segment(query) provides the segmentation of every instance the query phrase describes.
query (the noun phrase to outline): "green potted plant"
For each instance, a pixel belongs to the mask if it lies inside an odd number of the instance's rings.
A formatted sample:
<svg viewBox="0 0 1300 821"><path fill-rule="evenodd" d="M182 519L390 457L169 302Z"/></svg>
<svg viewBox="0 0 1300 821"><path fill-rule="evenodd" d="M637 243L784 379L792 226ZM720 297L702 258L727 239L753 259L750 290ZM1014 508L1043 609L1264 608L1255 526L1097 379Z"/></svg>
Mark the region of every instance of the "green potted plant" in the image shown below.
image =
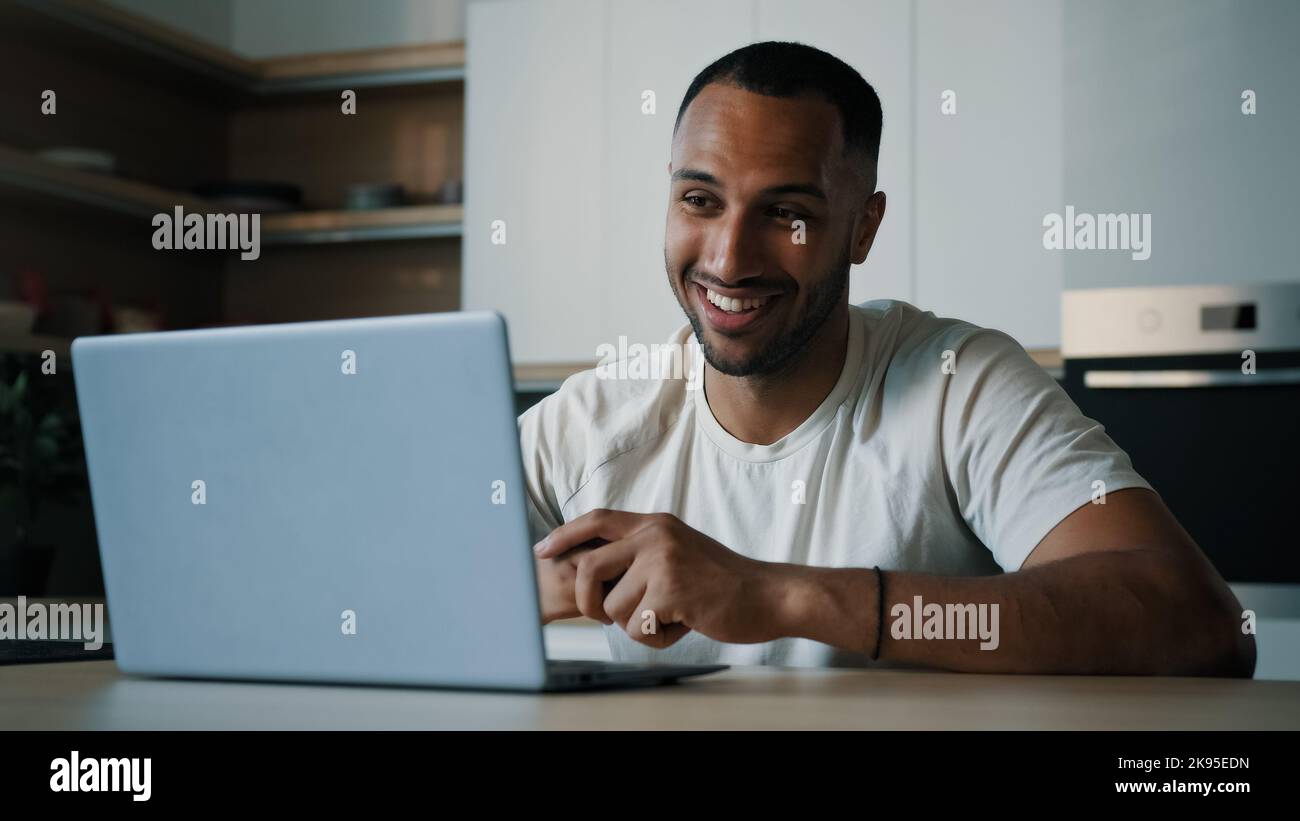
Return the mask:
<svg viewBox="0 0 1300 821"><path fill-rule="evenodd" d="M54 557L54 546L37 542L34 528L43 506L53 502L73 502L85 497L87 486L80 432L75 413L60 408L62 398L51 377L30 377L22 356L4 355L0 371L0 509L6 514L0 518L9 532L0 532L0 595L41 595ZM51 380L50 387L34 388L32 381Z"/></svg>

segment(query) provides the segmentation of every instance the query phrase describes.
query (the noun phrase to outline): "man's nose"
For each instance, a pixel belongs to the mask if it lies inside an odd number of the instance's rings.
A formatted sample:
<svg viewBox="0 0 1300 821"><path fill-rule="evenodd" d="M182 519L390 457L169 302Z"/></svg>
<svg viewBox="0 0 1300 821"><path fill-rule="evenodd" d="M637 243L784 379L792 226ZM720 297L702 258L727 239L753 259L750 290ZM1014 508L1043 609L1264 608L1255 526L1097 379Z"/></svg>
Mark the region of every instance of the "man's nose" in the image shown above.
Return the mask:
<svg viewBox="0 0 1300 821"><path fill-rule="evenodd" d="M752 277L761 275L761 244L752 221L742 212L735 210L712 221L703 268L723 283L733 284Z"/></svg>

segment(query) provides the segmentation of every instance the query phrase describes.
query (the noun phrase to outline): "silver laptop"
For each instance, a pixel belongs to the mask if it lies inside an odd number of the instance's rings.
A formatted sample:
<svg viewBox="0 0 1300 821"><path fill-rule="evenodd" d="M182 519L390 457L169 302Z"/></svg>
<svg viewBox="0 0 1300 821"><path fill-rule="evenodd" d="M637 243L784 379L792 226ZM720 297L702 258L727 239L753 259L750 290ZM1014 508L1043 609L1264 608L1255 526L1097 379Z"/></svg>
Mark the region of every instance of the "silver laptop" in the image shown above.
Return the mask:
<svg viewBox="0 0 1300 821"><path fill-rule="evenodd" d="M505 322L496 313L456 313L90 337L74 340L72 356L116 658L124 672L173 677L282 680L524 690L558 690L659 683L718 670L726 666L627 665L593 661L547 662L527 514Z"/></svg>

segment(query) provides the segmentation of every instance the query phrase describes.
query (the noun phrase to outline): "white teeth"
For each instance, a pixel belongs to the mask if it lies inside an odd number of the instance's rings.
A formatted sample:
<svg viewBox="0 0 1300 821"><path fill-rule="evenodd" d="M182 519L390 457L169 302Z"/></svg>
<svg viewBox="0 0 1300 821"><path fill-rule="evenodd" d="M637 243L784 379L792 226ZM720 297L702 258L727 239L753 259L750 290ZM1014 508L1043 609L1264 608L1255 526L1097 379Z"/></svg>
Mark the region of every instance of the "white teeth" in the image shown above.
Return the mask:
<svg viewBox="0 0 1300 821"><path fill-rule="evenodd" d="M713 304L725 312L737 313L759 307L766 303L771 297L743 299L729 298L706 288L707 299Z"/></svg>

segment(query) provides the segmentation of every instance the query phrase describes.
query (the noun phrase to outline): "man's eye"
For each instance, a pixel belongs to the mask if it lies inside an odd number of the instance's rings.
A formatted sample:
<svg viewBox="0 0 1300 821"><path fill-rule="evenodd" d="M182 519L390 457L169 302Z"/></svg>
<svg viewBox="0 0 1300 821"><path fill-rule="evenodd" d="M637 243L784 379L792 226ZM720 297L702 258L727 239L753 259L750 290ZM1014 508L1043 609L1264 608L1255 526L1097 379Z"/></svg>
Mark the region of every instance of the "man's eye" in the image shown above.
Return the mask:
<svg viewBox="0 0 1300 821"><path fill-rule="evenodd" d="M697 195L689 195L683 199L689 204L695 207L703 207L707 205L707 201L703 196Z"/></svg>
<svg viewBox="0 0 1300 821"><path fill-rule="evenodd" d="M790 221L804 218L801 213L784 208L776 207L772 209L774 215L781 219Z"/></svg>

